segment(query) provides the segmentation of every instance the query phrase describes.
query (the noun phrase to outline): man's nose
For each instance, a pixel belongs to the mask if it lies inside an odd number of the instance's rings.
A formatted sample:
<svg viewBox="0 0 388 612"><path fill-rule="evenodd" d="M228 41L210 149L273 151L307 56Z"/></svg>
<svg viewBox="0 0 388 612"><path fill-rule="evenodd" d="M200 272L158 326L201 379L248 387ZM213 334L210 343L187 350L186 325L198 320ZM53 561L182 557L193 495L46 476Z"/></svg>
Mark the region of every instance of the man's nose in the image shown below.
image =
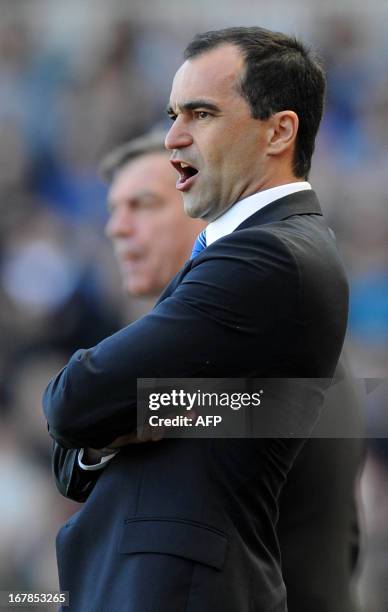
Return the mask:
<svg viewBox="0 0 388 612"><path fill-rule="evenodd" d="M126 208L125 207L121 208L118 208L111 213L105 227L105 232L108 238L113 239L115 238L127 236L132 234L134 230L134 222L132 213Z"/></svg>
<svg viewBox="0 0 388 612"><path fill-rule="evenodd" d="M182 118L178 116L173 123L165 138L165 147L169 150L180 149L189 146L193 143L193 139L187 127Z"/></svg>

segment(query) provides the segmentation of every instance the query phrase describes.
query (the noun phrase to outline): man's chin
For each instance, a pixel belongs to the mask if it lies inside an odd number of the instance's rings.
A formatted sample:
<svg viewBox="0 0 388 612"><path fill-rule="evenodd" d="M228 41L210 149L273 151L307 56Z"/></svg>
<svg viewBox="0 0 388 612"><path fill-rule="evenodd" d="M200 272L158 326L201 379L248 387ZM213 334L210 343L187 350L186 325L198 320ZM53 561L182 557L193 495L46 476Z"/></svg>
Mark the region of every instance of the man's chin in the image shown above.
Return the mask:
<svg viewBox="0 0 388 612"><path fill-rule="evenodd" d="M185 213L190 217L194 219L203 218L201 219L206 219L208 215L209 211L204 205L203 201L202 201L197 197L192 197L188 194L184 194L183 198L184 208Z"/></svg>
<svg viewBox="0 0 388 612"><path fill-rule="evenodd" d="M162 292L163 288L159 288L156 284L151 281L146 283L144 278L136 279L123 279L123 287L125 294L131 297L142 299L155 299Z"/></svg>
<svg viewBox="0 0 388 612"><path fill-rule="evenodd" d="M148 287L144 284L144 280L140 279L136 279L130 278L132 279L123 279L123 286L124 292L131 296L136 297L143 297L147 295L147 291Z"/></svg>

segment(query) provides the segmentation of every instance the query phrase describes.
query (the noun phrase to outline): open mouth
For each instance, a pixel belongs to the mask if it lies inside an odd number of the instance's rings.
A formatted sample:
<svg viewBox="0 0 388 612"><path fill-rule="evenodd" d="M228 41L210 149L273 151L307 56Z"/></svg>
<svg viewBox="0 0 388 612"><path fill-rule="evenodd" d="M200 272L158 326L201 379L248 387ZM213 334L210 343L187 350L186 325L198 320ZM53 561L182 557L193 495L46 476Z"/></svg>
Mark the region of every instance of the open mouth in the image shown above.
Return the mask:
<svg viewBox="0 0 388 612"><path fill-rule="evenodd" d="M181 191L185 191L190 188L199 172L195 167L187 163L182 161L177 161L175 160L170 162L179 174L179 177L176 184L176 188Z"/></svg>

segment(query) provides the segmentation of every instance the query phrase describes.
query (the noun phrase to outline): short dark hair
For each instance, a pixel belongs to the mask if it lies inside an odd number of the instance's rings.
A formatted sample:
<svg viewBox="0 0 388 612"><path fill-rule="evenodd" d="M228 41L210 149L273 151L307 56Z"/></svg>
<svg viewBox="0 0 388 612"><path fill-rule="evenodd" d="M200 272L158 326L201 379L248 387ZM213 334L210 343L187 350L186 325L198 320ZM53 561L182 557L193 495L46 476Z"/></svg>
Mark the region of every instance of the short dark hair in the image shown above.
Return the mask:
<svg viewBox="0 0 388 612"><path fill-rule="evenodd" d="M99 172L103 179L109 183L113 180L116 173L119 170L130 161L142 155L156 152L163 152L169 154L164 145L166 134L165 130L156 129L139 137L135 138L120 145L114 149L103 158L99 167Z"/></svg>
<svg viewBox="0 0 388 612"><path fill-rule="evenodd" d="M197 34L184 51L184 59L191 59L220 45L230 43L235 45L242 51L245 61L245 71L239 84L241 94L249 103L253 118L265 120L275 113L284 110L292 110L298 115L299 123L293 162L293 171L296 177L308 178L315 144L315 139L323 113L326 80L324 70L317 56L296 38L258 27L234 27Z"/></svg>

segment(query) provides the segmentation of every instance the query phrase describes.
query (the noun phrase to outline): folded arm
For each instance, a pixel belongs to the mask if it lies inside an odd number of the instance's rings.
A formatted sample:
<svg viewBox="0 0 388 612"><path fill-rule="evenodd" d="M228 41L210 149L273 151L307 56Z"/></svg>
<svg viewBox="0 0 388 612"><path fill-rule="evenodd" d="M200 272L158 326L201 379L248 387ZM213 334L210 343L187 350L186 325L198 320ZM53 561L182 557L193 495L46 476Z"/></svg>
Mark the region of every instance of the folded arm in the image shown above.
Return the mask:
<svg viewBox="0 0 388 612"><path fill-rule="evenodd" d="M263 230L259 245L256 238L250 243L246 235L227 237L221 247L216 243L207 249L208 253L187 274L172 295L161 302L147 315L103 341L93 348L77 351L66 366L49 384L44 397L44 408L51 436L64 446L101 448L109 445L119 436L136 431L137 378L177 378L257 375L265 371L268 349L265 355L260 350L261 337L266 336L265 345L272 332L294 310L298 284L298 273L291 256L280 240ZM285 303L277 298L284 293L289 297Z"/></svg>

